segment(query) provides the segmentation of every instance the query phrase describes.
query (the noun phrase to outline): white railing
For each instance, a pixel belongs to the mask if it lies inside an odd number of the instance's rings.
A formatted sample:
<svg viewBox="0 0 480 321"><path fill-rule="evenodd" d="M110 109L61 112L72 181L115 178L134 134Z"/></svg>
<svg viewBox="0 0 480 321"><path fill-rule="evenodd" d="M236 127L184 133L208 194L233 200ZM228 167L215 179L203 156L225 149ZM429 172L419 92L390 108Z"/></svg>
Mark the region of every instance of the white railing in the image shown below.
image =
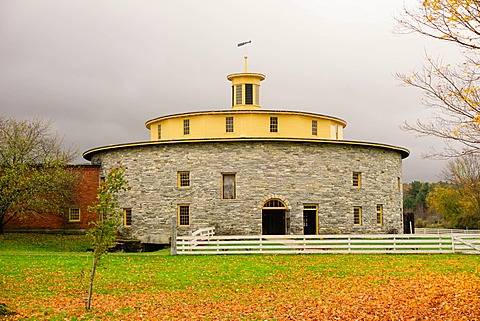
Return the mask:
<svg viewBox="0 0 480 321"><path fill-rule="evenodd" d="M436 234L423 235L407 234L397 234L395 235L281 235L231 236L206 235L202 236L177 236L177 254L182 255L215 254L301 254L314 253L318 254L349 253L365 253L369 254L382 253L394 254L425 253L471 253L480 254L480 234L474 235Z"/></svg>
<svg viewBox="0 0 480 321"><path fill-rule="evenodd" d="M480 230L457 229L448 229L428 228L415 228L415 234L480 234Z"/></svg>
<svg viewBox="0 0 480 321"><path fill-rule="evenodd" d="M215 235L215 227L206 227L208 228L203 228L191 233L192 237L202 237L207 236L207 237Z"/></svg>
<svg viewBox="0 0 480 321"><path fill-rule="evenodd" d="M208 228L203 228L191 233L191 237L192 237L190 241L192 247L196 247L198 244L198 242L202 242L209 241L211 237L215 234L215 228L213 227L206 227ZM178 236L177 238L177 252L178 250Z"/></svg>

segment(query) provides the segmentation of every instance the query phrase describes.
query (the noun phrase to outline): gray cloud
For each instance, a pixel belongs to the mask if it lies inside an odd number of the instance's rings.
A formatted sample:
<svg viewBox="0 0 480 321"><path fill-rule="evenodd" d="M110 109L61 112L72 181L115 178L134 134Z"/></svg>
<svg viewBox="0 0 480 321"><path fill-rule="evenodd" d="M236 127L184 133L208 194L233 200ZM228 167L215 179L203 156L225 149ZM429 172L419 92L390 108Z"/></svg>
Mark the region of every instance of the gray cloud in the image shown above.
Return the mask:
<svg viewBox="0 0 480 321"><path fill-rule="evenodd" d="M56 130L82 151L98 146L126 142L148 140L149 135L143 124L146 120L166 114L199 110L230 109L230 87L225 75L242 71L243 54L248 54L250 70L266 74L267 78L262 85L262 106L266 109L287 109L308 111L342 118L349 122L345 133L347 139L381 142L409 148L413 154L404 162L404 180L435 180L444 162L422 159L420 155L433 145L440 146L442 142L419 138L398 128L405 121L430 116L420 105L421 94L410 88L402 88L392 75L397 71L406 72L419 67L425 49L455 58L456 50L414 35L397 36L391 32L395 25L393 14L402 8L403 0L333 1L284 0L246 1L214 0L145 1L109 0L99 1L19 0L3 0L0 4L0 112L8 117L52 119ZM252 45L236 49L236 43L252 39Z"/></svg>

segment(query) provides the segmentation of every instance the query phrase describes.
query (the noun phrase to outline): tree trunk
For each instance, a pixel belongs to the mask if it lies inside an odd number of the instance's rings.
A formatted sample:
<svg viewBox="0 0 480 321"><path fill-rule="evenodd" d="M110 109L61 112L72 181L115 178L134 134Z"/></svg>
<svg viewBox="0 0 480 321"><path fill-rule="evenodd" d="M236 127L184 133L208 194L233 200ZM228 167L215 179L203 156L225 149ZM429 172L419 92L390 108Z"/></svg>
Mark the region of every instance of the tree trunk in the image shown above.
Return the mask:
<svg viewBox="0 0 480 321"><path fill-rule="evenodd" d="M16 214L15 212L11 215L9 216L7 220L5 220L6 212L3 212L0 216L0 235L4 233L4 227L8 222L14 218Z"/></svg>
<svg viewBox="0 0 480 321"><path fill-rule="evenodd" d="M9 220L4 222L5 216L6 213L1 213L0 218L0 235L4 233L4 225L6 225L7 224Z"/></svg>
<svg viewBox="0 0 480 321"><path fill-rule="evenodd" d="M91 301L93 293L93 286L98 258L95 254L93 258L90 280L88 294L86 305L86 309L87 311L90 310L91 306Z"/></svg>

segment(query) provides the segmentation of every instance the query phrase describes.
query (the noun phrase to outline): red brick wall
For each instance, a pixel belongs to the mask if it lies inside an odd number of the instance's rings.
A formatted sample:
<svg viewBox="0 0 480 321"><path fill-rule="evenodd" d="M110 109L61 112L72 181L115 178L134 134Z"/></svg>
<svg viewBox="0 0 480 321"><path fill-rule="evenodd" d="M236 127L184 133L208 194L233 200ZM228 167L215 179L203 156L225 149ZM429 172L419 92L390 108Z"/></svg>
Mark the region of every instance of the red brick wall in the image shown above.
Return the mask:
<svg viewBox="0 0 480 321"><path fill-rule="evenodd" d="M95 203L99 184L99 166L91 165L73 165L69 168L78 173L79 177L77 185L75 188L75 198L72 207L80 208L80 222L69 222L67 213L63 216L48 214L34 215L36 214L28 215L26 218L20 219L16 217L6 224L5 230L65 230L88 229L88 223L97 220L97 215L93 213L88 212L87 207Z"/></svg>

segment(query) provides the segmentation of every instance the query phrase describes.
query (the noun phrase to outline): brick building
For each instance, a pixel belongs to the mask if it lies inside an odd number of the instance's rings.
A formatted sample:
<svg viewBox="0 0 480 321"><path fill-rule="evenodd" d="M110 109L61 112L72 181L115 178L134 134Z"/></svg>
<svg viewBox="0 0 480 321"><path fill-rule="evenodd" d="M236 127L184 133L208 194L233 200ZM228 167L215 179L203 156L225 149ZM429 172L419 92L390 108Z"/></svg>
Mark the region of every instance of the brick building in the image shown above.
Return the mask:
<svg viewBox="0 0 480 321"><path fill-rule="evenodd" d="M78 181L75 187L75 198L68 208L64 215L56 215L45 213L28 215L26 218L15 217L5 225L5 231L11 231L49 232L64 231L79 232L88 229L88 223L97 220L97 215L88 211L87 208L95 202L99 184L99 166L93 165L72 165L68 168L78 174Z"/></svg>

